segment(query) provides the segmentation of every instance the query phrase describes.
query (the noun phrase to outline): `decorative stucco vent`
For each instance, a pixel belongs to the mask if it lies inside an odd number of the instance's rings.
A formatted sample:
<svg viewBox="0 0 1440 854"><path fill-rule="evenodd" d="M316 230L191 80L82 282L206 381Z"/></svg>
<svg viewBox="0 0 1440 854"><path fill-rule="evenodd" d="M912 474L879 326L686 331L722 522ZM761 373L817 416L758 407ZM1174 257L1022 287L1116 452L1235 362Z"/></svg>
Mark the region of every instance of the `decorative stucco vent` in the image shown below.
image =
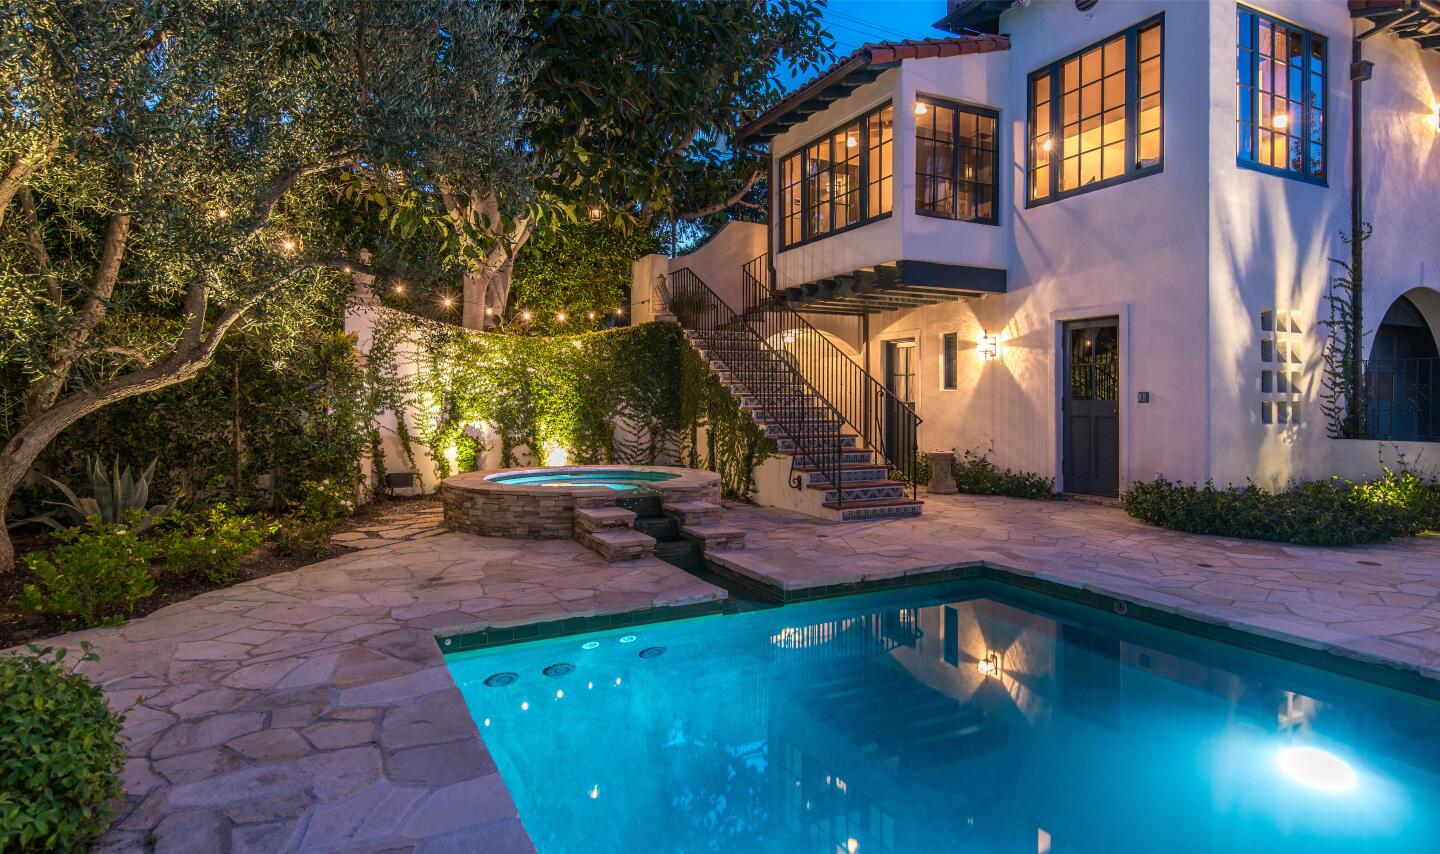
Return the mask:
<svg viewBox="0 0 1440 854"><path fill-rule="evenodd" d="M1301 397L1304 387L1304 337L1299 312L1266 308L1259 315L1261 368L1260 373L1260 417L1263 424L1298 424L1301 420Z"/></svg>

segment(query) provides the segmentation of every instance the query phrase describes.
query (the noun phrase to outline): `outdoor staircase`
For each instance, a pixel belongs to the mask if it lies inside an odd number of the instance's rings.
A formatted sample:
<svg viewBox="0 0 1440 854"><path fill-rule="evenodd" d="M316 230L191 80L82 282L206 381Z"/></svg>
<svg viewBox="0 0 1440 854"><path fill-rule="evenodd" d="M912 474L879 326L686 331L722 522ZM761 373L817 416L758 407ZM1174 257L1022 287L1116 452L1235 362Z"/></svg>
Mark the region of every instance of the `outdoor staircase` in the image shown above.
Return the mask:
<svg viewBox="0 0 1440 854"><path fill-rule="evenodd" d="M904 482L892 479L886 462L873 449L865 447L834 407L808 384L782 353L765 344L763 338L738 326L746 321L742 314L732 328L685 329L686 338L766 434L775 440L780 456L789 461L790 486L810 493L810 500L800 499L802 512L839 521L858 521L919 516L923 505Z"/></svg>

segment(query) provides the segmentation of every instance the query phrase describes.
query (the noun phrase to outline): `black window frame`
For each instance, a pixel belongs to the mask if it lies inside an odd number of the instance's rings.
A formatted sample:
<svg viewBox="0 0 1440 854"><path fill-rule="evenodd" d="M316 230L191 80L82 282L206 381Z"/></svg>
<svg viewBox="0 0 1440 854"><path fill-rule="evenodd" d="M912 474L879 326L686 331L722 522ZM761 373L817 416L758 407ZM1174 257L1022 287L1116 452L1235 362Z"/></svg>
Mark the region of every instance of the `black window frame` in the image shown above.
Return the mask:
<svg viewBox="0 0 1440 854"><path fill-rule="evenodd" d="M1238 167L1288 178L1321 187L1329 187L1329 71L1334 61L1328 37L1285 19L1243 4L1237 4L1236 25L1236 85L1237 101L1236 162ZM1260 99L1262 94L1259 83L1261 54L1259 48L1259 28L1262 21L1268 22L1273 28L1278 27L1304 34L1302 54L1304 61L1301 67L1302 94L1300 98L1302 128L1299 137L1305 146L1304 169L1299 171L1290 168L1261 163L1258 158L1261 127L1260 116ZM1312 47L1317 39L1324 47L1324 56L1320 79L1320 99L1318 108L1321 121L1321 174L1312 173L1308 149L1311 142L1311 98L1314 92L1311 80ZM1250 54L1249 74L1250 140L1251 158L1244 157L1240 149L1239 126L1243 121L1239 100L1241 83L1239 73L1240 54L1247 49ZM1251 15L1248 49L1240 44L1239 27L1242 15Z"/></svg>
<svg viewBox="0 0 1440 854"><path fill-rule="evenodd" d="M942 333L942 390L958 390L958 333L954 332Z"/></svg>
<svg viewBox="0 0 1440 854"><path fill-rule="evenodd" d="M1165 104L1166 36L1165 14L1162 12L1101 38L1030 72L1026 79L1025 169L1023 195L1028 209L1147 177L1164 171L1166 140ZM1125 73L1125 138L1126 170L1123 174L1068 190L1060 190L1063 161L1063 65L1118 37L1125 37L1126 64ZM1158 130L1160 142L1158 163L1144 167L1138 166L1138 148L1140 133L1140 112L1138 41L1141 32L1155 25L1160 26L1160 71L1159 106L1161 118ZM1041 198L1032 198L1032 178L1035 167L1033 124L1035 80L1046 75L1050 77L1050 137L1056 142L1048 153L1049 193Z"/></svg>
<svg viewBox="0 0 1440 854"><path fill-rule="evenodd" d="M778 190L775 194L779 252L783 252L886 219L893 216L896 192L895 159L895 118L892 101L888 100L866 111L839 123L774 159L774 180ZM859 125L859 172L857 202L860 217L856 221L838 228L834 227L833 183L832 183L831 228L824 232L809 234L810 191L806 168L808 151L815 145L851 125ZM870 120L884 112L887 108L892 109L890 153L891 209L870 217L866 215L870 208L871 173L869 132ZM799 155L800 223L801 239L792 243L785 243L785 201L783 189L784 164L791 158Z"/></svg>
<svg viewBox="0 0 1440 854"><path fill-rule="evenodd" d="M940 219L989 225L999 225L1000 191L1000 112L995 109L959 103L929 96L917 95L916 102L926 104L928 108L941 107L953 111L951 142L950 199L951 214L921 208L921 195L919 161L920 131L917 123L915 137L915 166L916 170L915 211L917 215ZM960 176L960 158L962 146L959 141L959 122L961 113L967 113L980 118L989 118L994 124L992 139L993 147L988 153L992 156L990 188L992 192L990 217L963 217L958 215L959 184L964 180ZM966 181L977 186L983 186L981 181Z"/></svg>

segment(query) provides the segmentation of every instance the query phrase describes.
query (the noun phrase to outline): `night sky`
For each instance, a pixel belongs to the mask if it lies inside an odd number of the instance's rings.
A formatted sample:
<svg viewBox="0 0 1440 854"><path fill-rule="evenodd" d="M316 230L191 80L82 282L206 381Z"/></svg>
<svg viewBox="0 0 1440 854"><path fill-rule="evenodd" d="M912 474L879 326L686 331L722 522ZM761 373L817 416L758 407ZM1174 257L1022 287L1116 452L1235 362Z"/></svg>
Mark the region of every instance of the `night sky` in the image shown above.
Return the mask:
<svg viewBox="0 0 1440 854"><path fill-rule="evenodd" d="M864 43L909 38L945 37L950 34L932 27L933 22L944 16L946 9L946 0L830 0L824 15L827 28L834 38L837 57L844 57ZM781 78L790 90L809 78L793 79L782 70Z"/></svg>

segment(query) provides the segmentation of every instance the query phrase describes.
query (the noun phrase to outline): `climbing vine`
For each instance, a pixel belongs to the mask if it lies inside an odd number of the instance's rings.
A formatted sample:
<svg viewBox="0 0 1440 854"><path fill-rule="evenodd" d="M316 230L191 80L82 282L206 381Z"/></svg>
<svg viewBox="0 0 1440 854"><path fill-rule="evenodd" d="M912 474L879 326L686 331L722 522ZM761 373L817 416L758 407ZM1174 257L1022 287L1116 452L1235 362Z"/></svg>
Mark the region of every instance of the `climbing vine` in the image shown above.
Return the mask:
<svg viewBox="0 0 1440 854"><path fill-rule="evenodd" d="M1368 406L1362 356L1365 336L1360 308L1363 291L1363 274L1350 263L1332 257L1331 262L1339 270L1332 278L1326 296L1330 311L1330 318L1323 323L1329 331L1322 355L1324 368L1321 407L1329 426L1331 438L1360 438L1366 434L1365 418ZM1362 244L1371 236L1371 227L1367 222L1358 234L1340 236L1347 245Z"/></svg>
<svg viewBox="0 0 1440 854"><path fill-rule="evenodd" d="M375 413L395 413L400 442L413 469L415 442L430 447L441 476L474 468L487 449L474 434L494 436L502 466L541 463L552 450L563 450L571 463L655 464L679 451L684 464L718 471L727 494L744 497L754 491L752 468L773 452L773 445L686 343L674 323L653 323L574 335L541 337L477 332L380 309L366 367Z"/></svg>

